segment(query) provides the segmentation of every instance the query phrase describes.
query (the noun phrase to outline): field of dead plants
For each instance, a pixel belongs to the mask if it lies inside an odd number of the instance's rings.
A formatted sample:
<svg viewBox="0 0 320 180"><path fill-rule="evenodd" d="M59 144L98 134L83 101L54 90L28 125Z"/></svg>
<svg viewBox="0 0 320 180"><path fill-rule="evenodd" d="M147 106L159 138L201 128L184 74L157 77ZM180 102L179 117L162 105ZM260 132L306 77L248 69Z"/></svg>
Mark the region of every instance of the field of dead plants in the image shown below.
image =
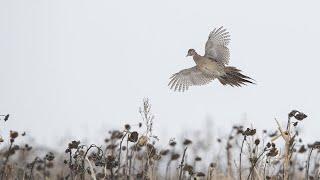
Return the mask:
<svg viewBox="0 0 320 180"><path fill-rule="evenodd" d="M65 151L61 152L40 147L35 147L27 142L21 143L17 140L29 135L23 132L10 131L9 139L2 138L8 136L7 134L1 134L0 141L0 179L36 180L55 179L61 180L66 179L72 180L97 179L148 179L152 180L159 179L177 180L190 179L224 180L231 179L249 180L290 179L320 179L319 153L320 142L307 144L299 137L299 125L308 119L305 113L295 110L288 112L288 117L285 121L275 120L274 126L269 129L255 129L255 127L246 127L242 125L235 125L226 131L226 135L222 137L211 137L190 139L186 137L181 140L176 140L177 134L172 134L172 139L168 140L168 144L159 144L158 137L153 134L154 117L151 111L151 106L149 101L145 99L139 111L141 115L141 122L132 125L127 124L117 130L109 130L108 135L104 140L104 144L84 144L77 139L65 144ZM3 114L1 118L1 124L11 120L10 115Z"/></svg>

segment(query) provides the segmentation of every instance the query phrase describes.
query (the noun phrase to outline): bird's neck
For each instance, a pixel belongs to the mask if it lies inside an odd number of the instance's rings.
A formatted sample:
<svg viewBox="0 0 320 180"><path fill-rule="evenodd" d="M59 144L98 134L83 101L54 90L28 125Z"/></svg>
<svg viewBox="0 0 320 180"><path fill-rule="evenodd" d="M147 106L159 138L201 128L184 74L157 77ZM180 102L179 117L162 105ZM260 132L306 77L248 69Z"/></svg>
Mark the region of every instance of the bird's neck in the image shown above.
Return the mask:
<svg viewBox="0 0 320 180"><path fill-rule="evenodd" d="M202 57L196 53L193 55L193 58L195 62L197 61Z"/></svg>

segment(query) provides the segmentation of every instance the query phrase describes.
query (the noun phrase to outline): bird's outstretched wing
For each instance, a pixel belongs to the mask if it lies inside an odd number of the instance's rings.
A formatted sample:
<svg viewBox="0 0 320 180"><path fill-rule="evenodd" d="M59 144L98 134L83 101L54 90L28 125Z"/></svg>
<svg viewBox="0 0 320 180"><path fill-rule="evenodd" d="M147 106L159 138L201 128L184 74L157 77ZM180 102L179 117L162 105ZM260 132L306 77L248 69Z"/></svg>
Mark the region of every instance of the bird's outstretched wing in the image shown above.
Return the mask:
<svg viewBox="0 0 320 180"><path fill-rule="evenodd" d="M207 84L211 82L214 78L213 76L206 74L199 70L198 67L194 66L194 67L182 70L179 72L172 75L170 79L171 79L168 85L172 90L174 87L174 91L182 91L188 90L189 86L198 86Z"/></svg>
<svg viewBox="0 0 320 180"><path fill-rule="evenodd" d="M229 50L227 47L230 41L230 36L228 31L221 26L220 28L216 29L216 28L210 33L207 41L205 47L205 57L212 59L218 62L220 62L224 64L228 64L230 55Z"/></svg>

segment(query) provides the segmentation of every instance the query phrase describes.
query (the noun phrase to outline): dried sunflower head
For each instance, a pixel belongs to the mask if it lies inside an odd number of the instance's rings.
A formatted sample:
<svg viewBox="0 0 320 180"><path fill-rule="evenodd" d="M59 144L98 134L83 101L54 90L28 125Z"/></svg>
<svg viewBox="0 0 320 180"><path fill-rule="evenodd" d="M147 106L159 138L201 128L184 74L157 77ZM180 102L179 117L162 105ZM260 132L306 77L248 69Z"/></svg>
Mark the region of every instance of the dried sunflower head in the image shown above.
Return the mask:
<svg viewBox="0 0 320 180"><path fill-rule="evenodd" d="M139 134L137 133L139 132L134 131L130 133L128 139L130 142L137 142Z"/></svg>

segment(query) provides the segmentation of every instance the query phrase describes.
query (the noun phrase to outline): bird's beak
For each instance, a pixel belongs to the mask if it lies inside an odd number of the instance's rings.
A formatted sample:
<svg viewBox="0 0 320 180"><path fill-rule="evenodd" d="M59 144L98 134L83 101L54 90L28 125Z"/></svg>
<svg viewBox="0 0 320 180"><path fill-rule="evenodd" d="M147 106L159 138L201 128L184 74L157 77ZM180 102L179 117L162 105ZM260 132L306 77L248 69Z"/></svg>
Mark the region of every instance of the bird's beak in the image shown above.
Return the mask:
<svg viewBox="0 0 320 180"><path fill-rule="evenodd" d="M188 55L187 53L186 57L190 56Z"/></svg>

